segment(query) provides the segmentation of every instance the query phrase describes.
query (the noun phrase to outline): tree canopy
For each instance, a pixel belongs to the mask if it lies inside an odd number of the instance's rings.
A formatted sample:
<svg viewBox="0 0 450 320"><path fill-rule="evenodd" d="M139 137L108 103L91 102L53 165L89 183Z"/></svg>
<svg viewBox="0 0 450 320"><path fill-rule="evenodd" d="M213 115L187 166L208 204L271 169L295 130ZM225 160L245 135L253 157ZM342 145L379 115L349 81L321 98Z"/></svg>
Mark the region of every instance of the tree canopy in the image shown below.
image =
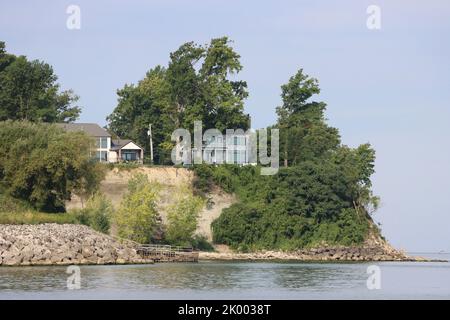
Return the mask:
<svg viewBox="0 0 450 320"><path fill-rule="evenodd" d="M320 89L317 79L309 77L300 69L296 74L289 79L288 83L281 86L281 91L282 105L276 108L278 119L275 127L280 128L280 156L285 165L296 164L302 161L320 158L338 147L340 143L340 138L338 130L327 125L324 114L326 107L324 102L311 101L312 97L320 93Z"/></svg>
<svg viewBox="0 0 450 320"><path fill-rule="evenodd" d="M194 120L202 120L204 129L215 128L222 130L229 128L241 128L245 130L249 128L249 116L244 113L244 100L248 95L246 82L241 80L230 80L241 71L240 57L232 47L231 42L227 37L211 39L209 44L204 46L189 42L182 45L175 51L171 53L168 67L157 66L149 70L143 80L139 81L137 85L126 85L118 91L118 104L112 114L108 116L109 128L123 138L133 139L148 150L149 142L147 135L148 124L152 124L153 140L155 148L155 163L164 163L170 161L170 151L172 147L171 134L176 128L185 128L193 131Z"/></svg>
<svg viewBox="0 0 450 320"><path fill-rule="evenodd" d="M79 99L72 90L68 90L60 92L60 87L57 82L57 77L54 73L52 67L48 64L44 62L36 60L30 61L24 56L16 56L5 51L5 42L0 42L0 121L7 120L22 120L48 122L73 122L80 116L81 108L73 104Z"/></svg>
<svg viewBox="0 0 450 320"><path fill-rule="evenodd" d="M69 199L73 192L87 196L95 191L103 177L103 171L99 164L93 161L89 155L92 142L90 138L81 132L66 132L54 125L38 123L33 123L26 121L5 121L0 123L0 193L5 192L17 198L25 200L38 210L52 212L65 210L65 201Z"/></svg>

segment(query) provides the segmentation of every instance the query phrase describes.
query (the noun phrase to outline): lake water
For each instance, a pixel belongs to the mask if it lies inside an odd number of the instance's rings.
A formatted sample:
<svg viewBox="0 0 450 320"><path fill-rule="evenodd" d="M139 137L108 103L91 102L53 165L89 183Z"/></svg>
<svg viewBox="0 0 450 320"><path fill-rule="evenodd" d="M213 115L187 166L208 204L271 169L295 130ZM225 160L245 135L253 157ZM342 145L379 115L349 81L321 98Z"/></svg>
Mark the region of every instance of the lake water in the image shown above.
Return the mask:
<svg viewBox="0 0 450 320"><path fill-rule="evenodd" d="M0 299L395 299L450 299L450 263L419 263L401 262L355 263L243 262L229 262L203 261L196 264L191 263L117 266L80 266L81 289L67 290L67 278L66 267L0 267ZM366 269L373 264L379 267L381 288L369 290L366 283L369 276ZM431 257L441 259L450 259L448 254L431 255Z"/></svg>

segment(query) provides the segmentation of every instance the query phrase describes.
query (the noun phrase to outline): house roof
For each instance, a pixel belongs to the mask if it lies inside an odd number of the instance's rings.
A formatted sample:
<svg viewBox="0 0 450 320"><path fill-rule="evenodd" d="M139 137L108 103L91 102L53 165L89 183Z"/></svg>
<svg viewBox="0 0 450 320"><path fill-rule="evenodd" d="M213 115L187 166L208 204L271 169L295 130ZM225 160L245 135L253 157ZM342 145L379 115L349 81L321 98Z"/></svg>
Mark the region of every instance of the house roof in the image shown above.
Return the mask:
<svg viewBox="0 0 450 320"><path fill-rule="evenodd" d="M143 149L142 148L131 140L129 139L113 139L111 142L111 150L117 150L121 149L127 145L128 144L132 142L133 143L141 149Z"/></svg>
<svg viewBox="0 0 450 320"><path fill-rule="evenodd" d="M64 129L64 130L69 131L83 131L87 133L89 135L93 137L111 137L111 136L105 129L94 123L58 123L56 124Z"/></svg>

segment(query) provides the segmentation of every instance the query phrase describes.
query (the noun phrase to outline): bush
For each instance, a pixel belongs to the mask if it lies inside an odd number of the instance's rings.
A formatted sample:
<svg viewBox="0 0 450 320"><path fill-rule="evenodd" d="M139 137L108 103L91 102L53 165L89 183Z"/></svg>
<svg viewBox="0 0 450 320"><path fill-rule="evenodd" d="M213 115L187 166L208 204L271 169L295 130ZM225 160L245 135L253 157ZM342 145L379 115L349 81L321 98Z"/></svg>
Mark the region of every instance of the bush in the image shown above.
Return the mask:
<svg viewBox="0 0 450 320"><path fill-rule="evenodd" d="M260 168L253 166L241 166L233 164L224 164L216 166L205 164L195 165L193 168L195 175L193 185L195 189L201 193L207 193L211 191L214 186L218 186L228 193L238 192L247 185L254 182L257 173L259 173Z"/></svg>
<svg viewBox="0 0 450 320"><path fill-rule="evenodd" d="M178 192L177 196L178 198L176 202L167 209L168 224L166 234L166 239L170 244L183 246L192 245L193 241L193 237L198 224L198 219L200 211L204 205L204 201L199 197L193 196L191 192L188 188L181 188Z"/></svg>
<svg viewBox="0 0 450 320"><path fill-rule="evenodd" d="M14 198L6 194L4 194L0 193L0 212L17 212L32 211L32 206L27 203L26 201Z"/></svg>
<svg viewBox="0 0 450 320"><path fill-rule="evenodd" d="M130 179L128 187L128 192L123 199L121 205L114 215L114 220L117 226L118 236L144 244L153 242L161 239L162 233L162 225L161 218L157 210L157 202L160 186L156 183L150 183L146 175L141 174L137 174Z"/></svg>
<svg viewBox="0 0 450 320"><path fill-rule="evenodd" d="M113 208L111 202L103 195L99 193L95 193L86 203L86 207L80 210L75 210L70 213L75 216L78 223L86 225L92 228L97 231L108 234L110 229L111 223L111 218L113 214Z"/></svg>
<svg viewBox="0 0 450 320"><path fill-rule="evenodd" d="M195 235L192 240L192 244L191 242L192 247L196 250L204 251L208 251L209 252L214 251L214 247L208 241L205 236L199 235Z"/></svg>
<svg viewBox="0 0 450 320"><path fill-rule="evenodd" d="M76 217L67 213L44 213L34 210L26 201L14 198L6 194L0 193L0 224L29 224L52 223L57 223L61 224L68 223L70 224L77 223Z"/></svg>

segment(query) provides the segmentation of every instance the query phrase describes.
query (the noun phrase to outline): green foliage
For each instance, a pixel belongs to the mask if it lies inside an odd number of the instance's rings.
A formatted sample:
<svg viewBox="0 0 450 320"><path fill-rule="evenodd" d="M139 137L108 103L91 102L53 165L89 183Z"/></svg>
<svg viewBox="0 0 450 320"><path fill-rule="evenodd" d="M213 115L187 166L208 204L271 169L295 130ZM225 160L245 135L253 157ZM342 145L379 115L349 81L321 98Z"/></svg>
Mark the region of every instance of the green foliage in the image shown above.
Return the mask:
<svg viewBox="0 0 450 320"><path fill-rule="evenodd" d="M160 187L157 183L149 182L147 176L143 174L137 174L129 180L128 192L123 199L121 204L114 216L114 220L117 226L118 235L123 238L129 239L143 244L153 242L161 238L161 231L162 227L161 218L157 210L157 201Z"/></svg>
<svg viewBox="0 0 450 320"><path fill-rule="evenodd" d="M9 195L4 193L0 190L0 212L22 212L34 210L30 204L23 200L14 198Z"/></svg>
<svg viewBox="0 0 450 320"><path fill-rule="evenodd" d="M89 226L95 230L103 233L108 234L111 226L111 221L114 211L111 203L103 194L99 193L95 193L87 202L85 208L71 212L76 218L78 223L83 224Z"/></svg>
<svg viewBox="0 0 450 320"><path fill-rule="evenodd" d="M210 251L208 252L214 251L214 248L205 236L199 235L194 235L194 236L191 241L191 245L195 250L204 251Z"/></svg>
<svg viewBox="0 0 450 320"><path fill-rule="evenodd" d="M152 124L153 141L155 164L171 164L170 152L174 144L171 140L171 134L177 128L185 128L193 131L194 120L202 120L204 128L217 128L221 130L228 128L241 128L245 130L249 127L249 116L245 114L243 101L248 96L246 81L232 80L230 78L241 71L240 57L231 46L231 41L226 37L212 39L207 46L200 46L192 42L181 45L176 51L171 53L168 68L157 66L147 72L146 77L136 85L127 85L118 91L118 104L112 114L108 116L109 128L123 138L132 139L147 150L149 149L149 140L147 135L148 125Z"/></svg>
<svg viewBox="0 0 450 320"><path fill-rule="evenodd" d="M108 170L112 170L116 168L120 171L120 170L129 171L137 168L142 167L142 165L138 163L134 162L122 162L118 163L112 163L102 164L107 167Z"/></svg>
<svg viewBox="0 0 450 320"><path fill-rule="evenodd" d="M78 222L77 218L73 214L67 213L46 213L31 210L27 211L10 212L12 211L4 212L0 212L0 224L40 224L47 223L70 224L77 224Z"/></svg>
<svg viewBox="0 0 450 320"><path fill-rule="evenodd" d="M325 122L324 112L327 105L323 102L309 101L313 96L319 94L320 90L317 79L309 77L300 69L296 74L289 79L289 82L281 87L282 91L281 97L283 102L282 106L277 107L278 120L275 127L280 128L280 160L284 161L285 165L295 165L306 160L314 160L319 158L328 156L330 152L337 149L340 143L340 137L337 129L328 126Z"/></svg>
<svg viewBox="0 0 450 320"><path fill-rule="evenodd" d="M37 60L29 61L23 56L17 56L9 54L5 51L5 43L0 41L0 121L7 120L21 120L51 122L73 122L78 118L81 111L80 107L72 105L79 99L71 90L64 91L59 93L59 86L56 82L57 78L51 66L43 62Z"/></svg>
<svg viewBox="0 0 450 320"><path fill-rule="evenodd" d="M69 199L72 192L76 192L87 197L96 190L103 176L103 170L89 157L91 142L90 138L81 132L66 132L53 125L23 121L5 121L0 123L0 183L5 193L14 197L24 200L37 210L47 212L65 211L65 201Z"/></svg>
<svg viewBox="0 0 450 320"><path fill-rule="evenodd" d="M171 244L184 246L188 245L192 245L195 232L197 228L199 215L200 211L204 205L203 199L197 196L193 196L191 191L187 188L178 189L177 201L167 209L168 224L165 236L166 240Z"/></svg>
<svg viewBox="0 0 450 320"><path fill-rule="evenodd" d="M195 174L193 184L195 190L203 195L211 191L215 186L219 186L223 190L229 193L235 192L254 181L256 174L259 174L260 167L248 166L243 167L233 164L224 164L215 167L207 164L201 164L192 166Z"/></svg>
<svg viewBox="0 0 450 320"><path fill-rule="evenodd" d="M23 200L14 198L3 192L0 187L0 224L30 224L53 223L65 224L66 223L73 224L78 222L77 218L73 214L65 213L45 213L34 210L30 204Z"/></svg>
<svg viewBox="0 0 450 320"><path fill-rule="evenodd" d="M212 226L214 242L225 244L240 250L274 249L291 250L319 245L323 243L341 245L359 244L363 242L369 230L370 221L367 204L373 203L373 199L362 195L371 195L370 182L367 177L373 167L373 150L367 145L358 149L340 148L331 156L315 161L304 161L293 167L281 168L278 174L273 176L260 176L258 168L230 166L202 168L194 167L202 173L201 181L209 181L220 186L222 181L233 181L230 188L226 182L226 187L238 195L240 201L223 211L220 217L214 221ZM217 176L228 178L217 179ZM228 174L223 173L228 169ZM216 170L221 172L216 174Z"/></svg>

